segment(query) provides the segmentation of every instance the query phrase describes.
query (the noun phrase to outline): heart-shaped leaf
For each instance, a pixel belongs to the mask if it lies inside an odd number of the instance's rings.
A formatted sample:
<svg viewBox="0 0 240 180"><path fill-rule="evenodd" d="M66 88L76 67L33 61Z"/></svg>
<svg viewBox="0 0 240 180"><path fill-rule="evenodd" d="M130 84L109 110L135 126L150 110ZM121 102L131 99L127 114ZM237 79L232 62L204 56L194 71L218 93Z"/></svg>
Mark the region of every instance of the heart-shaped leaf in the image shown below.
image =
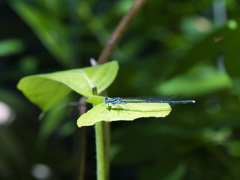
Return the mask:
<svg viewBox="0 0 240 180"><path fill-rule="evenodd" d="M60 100L72 91L72 90L82 95L87 96L92 95L92 88L97 87L98 93L102 92L104 90L112 83L116 76L118 71L118 63L115 61L104 64L92 67L83 68L79 69L75 69L57 72L46 74L42 74L30 76L22 78L18 84L18 89L22 91L27 98L32 102L36 104L44 111L46 111L54 105Z"/></svg>

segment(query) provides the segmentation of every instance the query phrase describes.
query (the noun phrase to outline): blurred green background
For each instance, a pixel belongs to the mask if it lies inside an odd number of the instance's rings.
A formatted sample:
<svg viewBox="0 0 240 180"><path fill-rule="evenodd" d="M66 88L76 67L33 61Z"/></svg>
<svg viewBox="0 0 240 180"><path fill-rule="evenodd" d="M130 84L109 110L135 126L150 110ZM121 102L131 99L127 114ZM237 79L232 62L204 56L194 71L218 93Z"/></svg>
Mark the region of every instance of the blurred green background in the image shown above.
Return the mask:
<svg viewBox="0 0 240 180"><path fill-rule="evenodd" d="M139 119L132 122L117 122L111 123L112 130L111 143L111 179L118 180L159 180L210 180L214 179L225 180L240 180L240 174L240 108L239 104L240 88L240 29L239 25L240 13L240 2L236 0L201 0L197 1L187 0L149 0L134 22L129 28L112 58L118 60L120 67L119 73L116 80L108 90L110 97L121 96L174 95L179 99L195 99L197 104L185 105L175 105L170 115L165 118ZM120 20L133 4L133 0L100 1L94 0L0 0L0 133L0 179L7 180L26 180L30 179L59 180L66 180L77 179L79 170L80 135L81 129L77 129L76 122L79 112L74 108L61 109L62 105L72 101L77 101L81 97L74 93L44 115L43 121L38 119L41 110L28 101L15 87L20 78L29 75L90 66L89 59L93 58L97 59L101 51ZM87 127L87 147L85 180L96 179L94 127Z"/></svg>

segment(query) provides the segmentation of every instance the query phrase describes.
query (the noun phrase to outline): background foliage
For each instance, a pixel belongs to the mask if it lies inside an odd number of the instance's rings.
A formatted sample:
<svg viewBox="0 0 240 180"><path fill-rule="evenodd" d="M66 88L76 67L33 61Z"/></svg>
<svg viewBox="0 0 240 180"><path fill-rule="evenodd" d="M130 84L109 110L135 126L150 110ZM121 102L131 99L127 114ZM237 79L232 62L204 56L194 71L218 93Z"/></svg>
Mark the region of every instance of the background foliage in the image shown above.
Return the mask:
<svg viewBox="0 0 240 180"><path fill-rule="evenodd" d="M164 179L168 180L193 179L199 180L206 179L236 180L240 177L239 104L240 87L239 54L240 41L239 20L240 14L238 1L228 0L224 6L223 1L200 0L197 2L189 0L181 1L149 0L122 40L120 45L112 58L119 60L120 66L119 73L116 80L108 90L109 96L141 96L161 94L174 94L180 99L195 99L197 103L193 105L177 105L167 118L141 119L131 122L118 122L112 123L111 170L111 179L141 179ZM120 0L116 1L76 0L65 1L51 0L0 0L1 21L0 62L0 113L2 118L8 111L8 115L1 119L0 132L0 179L76 179L79 165L79 130L75 124L79 113L73 108L61 109L62 104L80 99L77 94L72 94L58 105L47 113L42 121L38 121L40 110L32 104L16 89L16 85L20 78L29 75L89 66L89 58L97 58L112 32L120 20L132 5L133 0ZM95 179L95 152L93 127L88 127L87 150L86 179Z"/></svg>

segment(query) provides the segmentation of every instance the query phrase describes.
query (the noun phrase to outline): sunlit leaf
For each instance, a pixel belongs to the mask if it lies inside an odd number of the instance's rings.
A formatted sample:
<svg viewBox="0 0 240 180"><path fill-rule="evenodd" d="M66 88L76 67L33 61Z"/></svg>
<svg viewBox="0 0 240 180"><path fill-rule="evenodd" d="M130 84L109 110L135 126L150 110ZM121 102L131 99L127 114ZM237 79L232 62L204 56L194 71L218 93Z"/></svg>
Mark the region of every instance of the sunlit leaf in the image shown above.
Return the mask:
<svg viewBox="0 0 240 180"><path fill-rule="evenodd" d="M93 95L91 96L86 97L85 96L84 101L92 104L99 104L103 102L104 102L104 97L103 96L99 96Z"/></svg>
<svg viewBox="0 0 240 180"><path fill-rule="evenodd" d="M42 74L30 76L24 78L19 81L18 85L18 89L22 91L27 98L32 102L36 104L44 111L48 110L50 108L54 105L60 100L71 92L72 90L82 95L87 96L92 95L92 88L97 87L98 93L102 92L104 90L112 83L115 78L117 74L118 69L118 65L116 61L112 61L114 62L107 63L103 65L96 66L79 69L75 69L63 71L56 72L47 74Z"/></svg>
<svg viewBox="0 0 240 180"><path fill-rule="evenodd" d="M167 103L129 103L125 105L119 105L119 107L112 106L107 109L106 104L102 103L95 106L90 110L86 113L81 116L78 120L77 123L79 127L84 126L89 126L94 124L97 122L101 121L105 121L109 122L122 120L127 121L131 121L138 118L143 117L164 117L168 115L171 111L171 106Z"/></svg>

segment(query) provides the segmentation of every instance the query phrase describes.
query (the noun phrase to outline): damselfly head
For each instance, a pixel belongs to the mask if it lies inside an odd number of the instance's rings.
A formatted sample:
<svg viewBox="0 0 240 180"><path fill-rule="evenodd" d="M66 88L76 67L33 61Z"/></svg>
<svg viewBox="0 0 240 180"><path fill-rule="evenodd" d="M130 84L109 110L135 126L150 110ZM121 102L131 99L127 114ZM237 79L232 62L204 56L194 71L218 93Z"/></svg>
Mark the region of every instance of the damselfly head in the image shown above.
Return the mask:
<svg viewBox="0 0 240 180"><path fill-rule="evenodd" d="M106 97L105 96L104 101L105 104L109 103L109 100L108 99L110 98Z"/></svg>

